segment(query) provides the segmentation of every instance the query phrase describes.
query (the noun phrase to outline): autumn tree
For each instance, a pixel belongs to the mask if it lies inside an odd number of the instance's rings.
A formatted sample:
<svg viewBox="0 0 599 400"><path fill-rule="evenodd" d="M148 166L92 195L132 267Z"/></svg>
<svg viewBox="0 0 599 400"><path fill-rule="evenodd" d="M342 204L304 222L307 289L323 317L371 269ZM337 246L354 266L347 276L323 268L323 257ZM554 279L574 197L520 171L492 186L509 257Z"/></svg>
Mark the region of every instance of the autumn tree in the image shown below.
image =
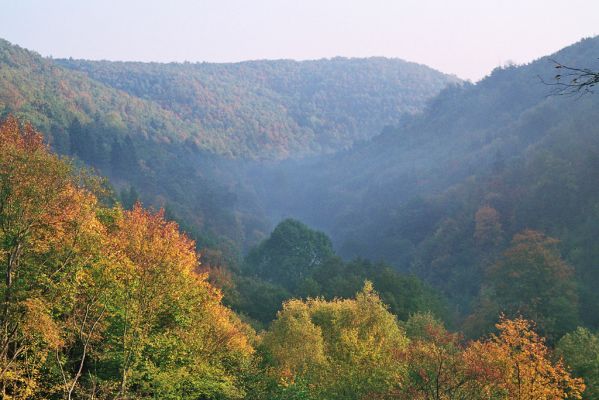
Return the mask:
<svg viewBox="0 0 599 400"><path fill-rule="evenodd" d="M72 338L69 328L73 315L81 311L80 307L90 305L85 301L75 301L79 280L88 268L94 268L94 261L84 254L90 236L96 236L98 224L95 218L95 198L87 191L78 187L72 169L68 163L49 153L40 135L29 124L22 125L15 117L9 117L0 127L0 229L3 283L1 290L3 300L0 312L0 378L2 395L6 398L28 398L46 390L53 390L51 380L40 381L42 370L48 367L50 355L59 355ZM69 395L69 388L78 380L65 372L60 386ZM83 335L91 334L85 326Z"/></svg>
<svg viewBox="0 0 599 400"><path fill-rule="evenodd" d="M561 360L553 361L551 353L544 340L533 329L533 325L530 321L520 318L510 320L503 317L497 325L499 335L491 335L490 339L473 342L468 348L465 356L470 365L482 372L478 378L488 397L484 398L531 400L581 399L585 386L581 378L573 378Z"/></svg>
<svg viewBox="0 0 599 400"><path fill-rule="evenodd" d="M561 360L554 357L544 340L534 331L532 322L519 318L510 320L502 316L497 326L498 334L465 344L457 334L447 333L441 324L424 315L415 315L413 321L407 321L408 332L412 332L413 338L408 347L403 353L408 365L408 375L403 384L391 394L391 398L409 399L444 400L464 399L475 400L541 400L580 399L585 387L582 379L573 377Z"/></svg>
<svg viewBox="0 0 599 400"><path fill-rule="evenodd" d="M233 372L249 364L253 351L246 334L251 332L221 302L221 293L206 281L207 276L196 272L198 262L194 242L181 233L175 223L164 221L163 212L153 213L144 210L138 203L132 210L120 212L114 224L114 250L120 257L122 286L117 298L117 310L112 319L109 339L112 343L110 356L117 362L120 376L118 396L125 397L130 394L138 396L148 392L163 398L185 395L206 398L241 398L244 393L241 383Z"/></svg>
<svg viewBox="0 0 599 400"><path fill-rule="evenodd" d="M430 314L414 314L405 324L407 334L411 340L406 350L401 353L408 366L408 374L402 382L391 394L391 398L405 399L448 400L467 399L471 400L494 399L497 394L497 390L487 390L484 382L493 371L488 368L482 367L476 353L473 358L460 334L448 332L443 325Z"/></svg>
<svg viewBox="0 0 599 400"><path fill-rule="evenodd" d="M279 383L278 390L284 390L291 385L301 392L307 389L311 398L343 399L360 399L386 392L404 376L405 366L398 356L398 351L406 346L407 340L403 331L373 290L371 284L367 283L362 291L357 294L355 299L327 301L320 299L310 299L306 301L294 300L287 302L270 329L266 334L262 345L266 360Z"/></svg>
<svg viewBox="0 0 599 400"><path fill-rule="evenodd" d="M465 398L469 391L467 384L469 380L463 370L462 350L459 335L447 332L441 324L434 321L423 321L423 325L417 327L420 332L410 343L403 355L408 366L408 374L394 397L404 399L432 399L436 400ZM415 324L413 319L423 317L416 315L408 322L413 330Z"/></svg>

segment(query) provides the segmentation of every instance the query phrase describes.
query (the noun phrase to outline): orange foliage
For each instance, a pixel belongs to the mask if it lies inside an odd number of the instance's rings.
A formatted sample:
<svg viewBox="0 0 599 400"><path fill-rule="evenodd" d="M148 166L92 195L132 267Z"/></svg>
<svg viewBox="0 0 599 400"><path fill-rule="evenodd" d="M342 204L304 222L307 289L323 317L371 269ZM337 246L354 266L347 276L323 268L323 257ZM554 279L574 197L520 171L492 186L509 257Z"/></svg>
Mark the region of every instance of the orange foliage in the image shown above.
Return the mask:
<svg viewBox="0 0 599 400"><path fill-rule="evenodd" d="M566 369L562 361L552 362L549 350L542 339L533 329L530 321L519 318L511 320L502 317L500 321L496 326L500 331L499 335L493 335L489 340L473 342L468 348L465 355L469 368L478 372L486 394L505 394L502 398L524 400L546 400L581 399L585 386L582 379L572 377Z"/></svg>
<svg viewBox="0 0 599 400"><path fill-rule="evenodd" d="M503 316L497 326L500 333L485 340L474 341L466 345L461 344L458 336L447 332L438 325L428 324L425 328L425 337L417 338L412 341L403 355L409 366L408 375L393 397L404 399L424 399L447 400L457 399L546 400L580 399L585 388L582 379L572 377L565 367L561 360L554 361L542 338L533 331L531 322L520 318L509 320Z"/></svg>

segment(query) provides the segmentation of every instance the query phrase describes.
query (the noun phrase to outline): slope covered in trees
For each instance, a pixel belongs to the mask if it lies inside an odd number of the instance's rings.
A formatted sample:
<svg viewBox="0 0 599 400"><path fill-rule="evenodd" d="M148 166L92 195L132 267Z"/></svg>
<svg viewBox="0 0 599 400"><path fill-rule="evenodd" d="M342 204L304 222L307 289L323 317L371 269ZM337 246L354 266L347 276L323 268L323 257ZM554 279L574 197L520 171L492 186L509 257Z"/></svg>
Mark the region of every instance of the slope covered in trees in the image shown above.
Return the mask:
<svg viewBox="0 0 599 400"><path fill-rule="evenodd" d="M476 308L481 291L495 290L498 276L492 267L516 262L508 249L528 229L548 237L556 250L538 248L518 261L530 257L545 259L546 272L569 280L568 289L546 286L547 293L560 292L563 297L553 305L571 313L566 330L575 328L577 318L594 327L598 327L595 267L596 205L599 201L596 183L598 145L596 128L599 97L592 95L575 98L550 95L552 89L540 81L554 79L554 59L569 65L585 65L592 69L599 49L599 38L584 40L557 53L527 65L499 68L481 82L447 89L431 102L426 111L366 143L327 159L279 166L270 175L264 174L264 200L274 215L292 215L330 234L340 254L346 257L360 256L386 260L401 270L414 272L445 293L464 315ZM531 270L526 282L537 282ZM507 306L507 299L495 299ZM524 288L517 296L525 296Z"/></svg>
<svg viewBox="0 0 599 400"><path fill-rule="evenodd" d="M189 122L198 125L198 132L223 141L213 148L218 153L253 158L281 158L335 151L376 135L386 126L397 124L405 115L417 112L448 83L458 82L457 78L446 76L425 66L394 59L377 58L359 59L334 58L314 61L257 61L228 64L191 63L177 64L134 63L72 60L57 60L58 64L84 73L96 80L140 98L152 100Z"/></svg>
<svg viewBox="0 0 599 400"><path fill-rule="evenodd" d="M10 112L24 116L53 139L52 144L58 151L69 152L66 131L75 118L84 124L99 119L110 128L125 130L128 134L158 143L187 143L214 154L253 159L277 159L337 150L376 135L384 126L396 123L404 116L420 111L426 102L448 84L459 80L424 66L399 60L378 58L364 59L336 59L305 62L281 61L265 61L231 64L168 64L101 62L45 59L34 53L2 40L0 44L0 114Z"/></svg>
<svg viewBox="0 0 599 400"><path fill-rule="evenodd" d="M69 141L68 130L71 123L75 120L85 124L98 119L105 125L117 131L124 131L136 138L150 138L158 142L184 141L190 134L190 130L175 114L147 101L139 99L90 79L83 74L74 72L60 67L51 59L46 59L31 51L15 46L4 40L0 40L0 113L4 115L11 113L24 117L49 137L52 147L62 153L69 153Z"/></svg>
<svg viewBox="0 0 599 400"><path fill-rule="evenodd" d="M0 314L0 394L7 399L152 399L295 399L430 398L432 380L437 398L451 398L456 391L470 399L509 399L526 392L525 399L579 398L585 387L582 380L570 377L561 360L553 361L549 349L525 320L503 320L498 326L500 335L463 345L457 342L428 314L418 314L401 323L390 313L368 281L354 298L327 301L321 298L287 301L270 328L258 336L221 302L221 295L198 270L199 264L194 243L178 230L177 225L164 219L163 212L153 213L136 204L130 212L107 204L111 197L99 180L74 167L70 161L52 154L35 129L11 116L0 124L0 262L2 307ZM565 337L559 349L567 355L586 337ZM327 242L311 232L304 232L326 248Z"/></svg>
<svg viewBox="0 0 599 400"><path fill-rule="evenodd" d="M137 197L147 204L166 207L170 218L176 218L204 245L216 246L233 255L264 237L271 226L254 192L254 183L241 178L248 162L235 159L276 159L336 150L374 135L384 126L422 109L425 101L455 79L423 66L398 60L374 59L338 59L309 62L271 61L231 64L158 64L91 62L48 59L2 40L0 44L0 117L11 113L25 118L44 133L55 151L74 156L110 178L111 182L122 194L123 203L131 206Z"/></svg>
<svg viewBox="0 0 599 400"><path fill-rule="evenodd" d="M34 53L0 40L0 115L11 113L26 119L43 132L51 146L56 152L73 156L110 178L112 184L124 192L130 207L138 197L148 204L168 207L170 214L185 218L187 228L199 232L196 236L204 243L214 243L233 240L238 243L244 243L244 215L241 210L236 214L235 195L230 188L232 179L228 177L227 160L221 160L207 151L213 147L192 132L196 131L190 123L158 105L104 85L80 73L60 67L52 59L45 59ZM262 229L259 224L253 224L250 229ZM260 219L254 216L250 220Z"/></svg>

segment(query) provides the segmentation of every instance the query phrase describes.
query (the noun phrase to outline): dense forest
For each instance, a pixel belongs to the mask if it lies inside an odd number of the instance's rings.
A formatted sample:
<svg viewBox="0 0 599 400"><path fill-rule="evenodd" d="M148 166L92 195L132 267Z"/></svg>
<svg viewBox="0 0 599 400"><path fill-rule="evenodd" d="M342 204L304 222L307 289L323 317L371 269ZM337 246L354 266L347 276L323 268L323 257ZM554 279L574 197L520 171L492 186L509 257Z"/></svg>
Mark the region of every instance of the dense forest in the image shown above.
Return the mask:
<svg viewBox="0 0 599 400"><path fill-rule="evenodd" d="M377 135L384 127L397 124L403 116L419 112L428 100L448 84L459 82L457 78L444 75L425 66L398 60L372 57L365 59L338 58L299 62L286 60L274 61L256 61L231 64L187 63L154 64L148 63L93 62L80 60L57 60L58 65L83 72L93 79L143 99L153 101L191 123L197 123L203 136L223 140L210 148L220 153L249 158L282 158L336 151Z"/></svg>
<svg viewBox="0 0 599 400"><path fill-rule="evenodd" d="M382 58L305 61L257 61L232 64L167 64L50 59L0 40L0 243L2 247L3 305L0 314L0 388L3 398L321 399L599 399L599 306L597 256L599 150L596 94L554 95L555 66L569 65L598 70L599 38L590 38L529 64L500 67L475 85L416 64Z"/></svg>
<svg viewBox="0 0 599 400"><path fill-rule="evenodd" d="M412 312L401 321L392 313L367 279L355 297L327 299L321 296L287 300L268 329L258 334L221 303L222 292L207 281L208 274L201 272L194 243L178 230L176 223L165 221L163 212L145 211L138 202L129 212L113 202L113 196L103 183L65 158L53 155L33 127L9 116L0 127L0 230L3 259L3 303L0 318L0 390L4 399L56 398L267 399L464 398L473 399L537 399L580 398L586 386L582 379L573 377L561 359L555 359L545 341L536 333L530 320L501 318L495 335L465 343L428 312ZM286 221L246 260L253 273L295 291L303 276L313 276L333 253L328 238L294 221ZM557 349L577 362L582 355L579 348L598 338L582 328L562 338ZM269 261L286 263L285 275L277 276L268 270ZM279 246L277 242L288 237L305 243L304 248ZM290 267L310 261L302 270Z"/></svg>
<svg viewBox="0 0 599 400"><path fill-rule="evenodd" d="M552 96L552 87L544 83L553 79L556 64L552 60L599 69L595 54L599 53L599 38L584 40L561 51L527 65L498 68L488 77L475 85L469 84L448 88L432 101L425 111L394 129L388 129L368 143L328 158L283 164L269 174L261 173L264 184L262 196L272 214L292 216L329 233L340 255L347 259L359 256L388 262L401 271L414 273L444 293L462 316L470 315L482 300L481 296L494 290L488 270L494 265L503 263L512 250L528 242L550 252L568 267L576 296L568 295L574 311L569 315L568 330L580 322L599 329L596 290L595 209L599 196L596 190L598 145L596 108L599 101L597 96ZM536 278L530 276L530 285L536 285Z"/></svg>
<svg viewBox="0 0 599 400"><path fill-rule="evenodd" d="M125 203L132 204L131 198L138 197L146 203L164 207L187 227L203 245L217 246L233 254L235 248L246 249L266 236L272 225L255 193L255 184L241 177L252 161L311 155L336 151L376 135L384 126L391 125L418 111L445 86L458 80L421 65L390 59L335 59L310 62L273 61L227 64L160 64L92 62L49 59L0 39L0 117L11 113L24 118L43 132L56 152L75 157L111 179L112 184L124 194Z"/></svg>

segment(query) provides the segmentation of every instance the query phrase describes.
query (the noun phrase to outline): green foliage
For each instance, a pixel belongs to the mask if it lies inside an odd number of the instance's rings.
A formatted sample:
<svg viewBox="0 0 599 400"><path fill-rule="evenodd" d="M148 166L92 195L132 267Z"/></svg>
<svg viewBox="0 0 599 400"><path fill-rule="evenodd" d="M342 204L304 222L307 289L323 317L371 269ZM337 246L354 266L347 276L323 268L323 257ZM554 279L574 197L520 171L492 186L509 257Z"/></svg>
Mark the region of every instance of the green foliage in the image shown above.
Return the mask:
<svg viewBox="0 0 599 400"><path fill-rule="evenodd" d="M584 394L584 399L599 399L599 336L585 328L579 327L574 331L563 336L558 343L556 349L557 354L562 357L571 368L575 375L584 378L587 388Z"/></svg>
<svg viewBox="0 0 599 400"><path fill-rule="evenodd" d="M273 284L257 278L241 276L237 276L235 282L236 287L234 292L225 297L225 302L232 306L235 310L257 322L258 328L269 323L280 309L284 301L291 298L292 294L280 285Z"/></svg>
<svg viewBox="0 0 599 400"><path fill-rule="evenodd" d="M283 301L294 297L309 298L322 297L329 300L337 298L349 298L362 288L365 280L371 281L385 304L389 306L391 312L403 320L413 313L428 311L446 320L452 320L441 296L415 276L400 274L388 265L359 259L349 262L345 262L335 255L330 239L324 233L316 231L297 221L288 219L281 222L273 231L270 237L251 250L246 257L242 269L242 275L237 278L235 292L228 296L228 300L234 309L262 323L271 322Z"/></svg>
<svg viewBox="0 0 599 400"><path fill-rule="evenodd" d="M482 295L480 308L475 312L474 319L479 318L487 320L503 313L512 318L520 315L536 321L541 331L551 340L555 340L576 326L578 314L578 301L572 268L563 261L556 246L558 242L535 231L528 230L515 236L510 247L494 265L489 268Z"/></svg>
<svg viewBox="0 0 599 400"><path fill-rule="evenodd" d="M247 255L244 269L250 273L272 282L280 284L285 287L294 290L297 283L312 273L316 269L334 255L331 241L324 233L312 230L299 221L288 219L278 224L268 239L264 241Z"/></svg>

